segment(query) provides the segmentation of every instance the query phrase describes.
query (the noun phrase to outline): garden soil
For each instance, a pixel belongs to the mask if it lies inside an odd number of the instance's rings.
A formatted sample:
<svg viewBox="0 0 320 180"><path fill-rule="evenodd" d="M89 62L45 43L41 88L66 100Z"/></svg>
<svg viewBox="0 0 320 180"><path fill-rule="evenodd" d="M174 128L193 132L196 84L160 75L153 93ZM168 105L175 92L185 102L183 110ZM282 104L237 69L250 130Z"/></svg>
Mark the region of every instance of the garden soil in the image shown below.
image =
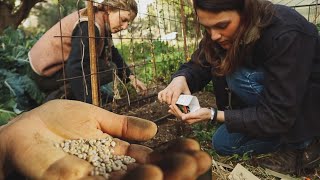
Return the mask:
<svg viewBox="0 0 320 180"><path fill-rule="evenodd" d="M133 101L130 106L126 105L120 105L113 106L113 112L126 115L139 117L145 119L155 122L158 126L158 131L155 137L149 141L143 142L130 142L133 143L138 143L147 146L151 148L156 148L170 141L180 137L192 137L192 130L191 125L182 122L178 119L168 113L168 105L160 103L157 99L157 93L152 93L154 94L140 101ZM250 158L239 157L235 156L227 157L222 157L215 154L213 159L220 164L224 164L228 167L235 167L237 163L241 164L251 172L255 175L261 179L277 179L273 176L267 175L264 170L260 167L252 166L250 162ZM193 95L198 97L201 107L210 107L215 106L215 98L212 92L199 92ZM224 168L220 166L218 168L213 166L212 173L213 174L212 179L226 179L232 170L233 169ZM317 172L320 171L320 168L316 168L314 172L309 172L304 176L313 179L320 179L320 177ZM207 146L210 146L211 146L211 142L206 142ZM212 147L205 147L210 148Z"/></svg>
<svg viewBox="0 0 320 180"><path fill-rule="evenodd" d="M178 119L168 113L169 108L167 104L161 104L157 99L157 95L147 99L143 101L137 102L133 104L133 103L129 106L124 106L121 108L116 108L118 109L113 111L116 113L121 114L138 117L149 120L155 122L158 126L158 131L156 135L152 140L142 143L142 144L152 148L154 148L162 144L179 137L188 137L191 133L191 125L183 123ZM210 92L199 92L193 95L198 97L201 107L211 107L215 105L215 100L213 94Z"/></svg>

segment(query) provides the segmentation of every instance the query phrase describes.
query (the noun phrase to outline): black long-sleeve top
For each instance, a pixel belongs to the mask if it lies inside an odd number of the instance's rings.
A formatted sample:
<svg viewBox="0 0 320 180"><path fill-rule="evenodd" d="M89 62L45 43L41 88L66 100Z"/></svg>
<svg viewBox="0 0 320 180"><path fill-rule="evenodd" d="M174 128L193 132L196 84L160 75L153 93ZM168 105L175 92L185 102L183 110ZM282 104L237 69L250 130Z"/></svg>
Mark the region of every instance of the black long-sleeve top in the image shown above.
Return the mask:
<svg viewBox="0 0 320 180"><path fill-rule="evenodd" d="M69 80L73 97L77 100L86 102L91 103L92 101L91 81L90 74L90 62L89 45L88 22L84 21L77 25L74 30L72 34L73 38L72 37L71 44L72 48L66 64L66 69L67 77L73 79ZM103 50L101 54L97 54L98 58L98 62L97 62L99 69L99 75L100 85L106 84L112 81L112 74L107 64L108 64L105 57L107 56L106 54L111 48L111 57L107 59L110 59L116 65L117 71L117 75L128 83L129 79L127 78L132 73L115 47L108 48L108 42L109 38L104 38L104 46ZM100 35L98 28L95 25L96 43L98 43ZM86 87L83 78L83 72L86 76ZM83 60L83 65L81 65L82 55L84 55ZM108 71L108 77L103 77ZM86 94L85 86L89 92ZM106 34L110 34L110 32L106 32ZM82 66L84 68L82 73ZM82 36L84 38L78 38Z"/></svg>
<svg viewBox="0 0 320 180"><path fill-rule="evenodd" d="M261 37L256 43L252 54L250 54L244 66L263 67L265 71L264 87L259 105L224 111L225 117L225 123L229 132L243 133L255 137L262 137L279 136L286 142L299 142L316 136L320 136L320 39L316 27L299 14L294 10L284 6L274 5L276 12L273 18L272 23L261 32ZM173 75L173 78L179 76L185 76L189 87L192 92L200 90L211 80L213 80L217 104L221 107L226 104L226 93L223 91L225 83L220 83L225 81L225 77L216 77L210 74L212 67L200 66L193 57L191 61L181 66L178 72ZM201 60L206 64L204 59Z"/></svg>

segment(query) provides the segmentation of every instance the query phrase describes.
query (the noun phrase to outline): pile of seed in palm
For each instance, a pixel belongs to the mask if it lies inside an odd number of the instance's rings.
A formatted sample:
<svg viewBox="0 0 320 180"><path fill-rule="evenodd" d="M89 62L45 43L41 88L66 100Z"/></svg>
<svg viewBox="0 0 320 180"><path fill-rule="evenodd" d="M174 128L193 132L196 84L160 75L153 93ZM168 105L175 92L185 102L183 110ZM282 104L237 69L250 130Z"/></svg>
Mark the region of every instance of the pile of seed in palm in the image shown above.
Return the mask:
<svg viewBox="0 0 320 180"><path fill-rule="evenodd" d="M113 149L116 145L116 143L111 136L101 139L93 139L87 140L83 139L73 140L66 140L60 143L55 144L55 146L70 154L74 155L91 163L94 167L91 173L92 176L100 175L108 179L111 172L121 170L127 170L127 165L135 162L135 159L129 156L121 155L115 155Z"/></svg>

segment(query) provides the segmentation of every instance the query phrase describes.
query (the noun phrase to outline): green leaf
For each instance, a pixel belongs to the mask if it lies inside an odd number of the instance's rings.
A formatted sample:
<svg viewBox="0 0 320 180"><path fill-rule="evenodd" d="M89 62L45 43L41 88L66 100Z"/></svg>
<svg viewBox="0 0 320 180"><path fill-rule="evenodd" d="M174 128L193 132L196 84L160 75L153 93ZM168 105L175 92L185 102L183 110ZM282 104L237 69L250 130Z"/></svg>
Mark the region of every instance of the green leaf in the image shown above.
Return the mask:
<svg viewBox="0 0 320 180"><path fill-rule="evenodd" d="M16 99L18 109L24 110L28 110L34 107L38 104L39 104L43 101L44 95L38 88L34 81L32 80L26 75L20 76L22 75L14 75L16 76L12 76L5 79L5 83L6 85L10 90L12 94Z"/></svg>
<svg viewBox="0 0 320 180"><path fill-rule="evenodd" d="M10 119L14 118L16 115L14 112L3 109L0 109L0 126L8 123Z"/></svg>

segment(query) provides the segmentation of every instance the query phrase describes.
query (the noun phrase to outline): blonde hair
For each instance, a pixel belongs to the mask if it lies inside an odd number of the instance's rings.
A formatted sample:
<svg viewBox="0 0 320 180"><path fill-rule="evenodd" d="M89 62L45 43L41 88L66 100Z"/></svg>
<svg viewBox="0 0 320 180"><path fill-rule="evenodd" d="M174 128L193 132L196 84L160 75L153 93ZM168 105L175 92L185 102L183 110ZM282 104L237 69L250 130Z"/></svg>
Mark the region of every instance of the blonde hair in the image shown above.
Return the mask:
<svg viewBox="0 0 320 180"><path fill-rule="evenodd" d="M107 6L107 10L110 11L115 11L120 10L131 11L129 12L134 14L133 15L132 17L134 17L133 19L135 18L138 12L138 9L137 4L135 0L105 0L97 6L95 6L95 12L98 11L105 11ZM87 16L87 9L86 9L81 13L83 16Z"/></svg>

